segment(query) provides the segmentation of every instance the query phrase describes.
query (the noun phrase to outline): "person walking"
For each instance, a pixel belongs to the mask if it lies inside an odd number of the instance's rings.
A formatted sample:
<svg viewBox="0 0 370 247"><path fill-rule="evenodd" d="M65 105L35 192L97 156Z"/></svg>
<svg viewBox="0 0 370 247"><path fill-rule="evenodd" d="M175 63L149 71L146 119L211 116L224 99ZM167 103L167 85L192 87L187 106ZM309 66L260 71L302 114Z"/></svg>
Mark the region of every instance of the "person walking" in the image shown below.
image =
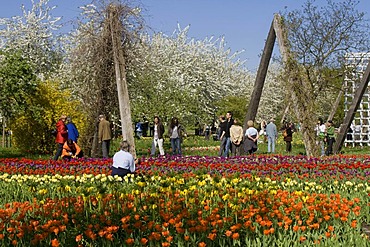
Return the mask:
<svg viewBox="0 0 370 247"><path fill-rule="evenodd" d="M183 128L179 123L178 118L174 117L173 117L171 121L171 123L169 127L169 133L172 151L172 155L180 155L182 154L181 149L181 144L184 133L184 129Z"/></svg>
<svg viewBox="0 0 370 247"><path fill-rule="evenodd" d="M326 140L327 144L326 155L330 155L333 154L332 148L335 141L335 126L334 128L332 120L328 120L327 122L326 135Z"/></svg>
<svg viewBox="0 0 370 247"><path fill-rule="evenodd" d="M243 127L240 126L239 121L238 119L234 119L234 123L233 124L230 128L230 132L231 148L231 155L234 156L240 156L241 154L240 149L242 144L243 136Z"/></svg>
<svg viewBox="0 0 370 247"><path fill-rule="evenodd" d="M247 127L248 127L245 133L244 144L244 149L245 153L250 154L252 154L257 151L258 147L257 141L259 137L259 134L256 128L254 128L254 122L251 120L250 119L247 123Z"/></svg>
<svg viewBox="0 0 370 247"><path fill-rule="evenodd" d="M275 147L276 139L278 138L278 134L276 125L274 123L274 119L270 119L270 122L267 124L266 129L266 133L268 145L268 153L274 153L275 151Z"/></svg>
<svg viewBox="0 0 370 247"><path fill-rule="evenodd" d="M68 132L68 139L70 139L76 143L77 143L78 137L79 137L79 133L77 129L75 124L72 121L71 117L68 116L66 119L67 124L66 125Z"/></svg>
<svg viewBox="0 0 370 247"><path fill-rule="evenodd" d="M103 158L107 158L109 157L110 141L112 139L112 135L111 131L110 122L106 120L106 119L105 115L99 115L99 122L98 133L99 143L101 143L102 147L102 154Z"/></svg>
<svg viewBox="0 0 370 247"><path fill-rule="evenodd" d="M292 123L288 123L285 129L286 133L285 137L284 135L284 140L286 143L286 152L290 152L292 151L292 147L291 142L292 144L293 131L294 133L293 129L293 125Z"/></svg>
<svg viewBox="0 0 370 247"><path fill-rule="evenodd" d="M223 157L228 157L231 145L230 134L230 128L233 124L234 121L232 117L232 113L230 110L226 115L226 125L223 136L225 139L225 149L223 155Z"/></svg>
<svg viewBox="0 0 370 247"><path fill-rule="evenodd" d="M53 160L58 160L58 159L62 154L63 146L66 141L67 141L68 137L68 130L65 124L66 118L66 116L62 114L59 120L56 124L56 132L57 130L55 142L57 143L57 150L55 155L53 158Z"/></svg>
<svg viewBox="0 0 370 247"><path fill-rule="evenodd" d="M151 156L155 156L156 150L156 146L158 146L160 155L162 156L166 155L165 154L163 146L164 141L163 137L164 133L164 126L160 120L161 119L157 116L154 117L154 122L153 127L154 125L154 131L151 152Z"/></svg>
<svg viewBox="0 0 370 247"><path fill-rule="evenodd" d="M129 146L128 142L124 140L120 144L120 150L114 154L113 159L113 163L111 169L112 169L111 176L115 176L116 175L121 177L122 178L129 174L130 174L134 173L136 168L135 161L133 156L129 151Z"/></svg>

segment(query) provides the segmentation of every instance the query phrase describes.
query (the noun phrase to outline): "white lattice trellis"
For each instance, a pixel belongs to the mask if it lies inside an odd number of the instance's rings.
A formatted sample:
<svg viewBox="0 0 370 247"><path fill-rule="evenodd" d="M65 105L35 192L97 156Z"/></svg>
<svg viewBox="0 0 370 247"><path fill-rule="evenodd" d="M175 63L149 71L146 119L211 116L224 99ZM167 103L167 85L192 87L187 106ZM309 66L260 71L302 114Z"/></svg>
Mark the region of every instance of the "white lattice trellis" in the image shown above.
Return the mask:
<svg viewBox="0 0 370 247"><path fill-rule="evenodd" d="M370 144L369 132L370 128L370 98L369 89L370 85L369 84L363 96L354 118L351 124L351 128L347 135L345 142L345 145L351 145L353 146L358 145L362 146L365 145L369 146ZM370 53L350 53L346 58L347 69L345 78L344 107L345 112L347 112L352 103L355 92L370 60Z"/></svg>

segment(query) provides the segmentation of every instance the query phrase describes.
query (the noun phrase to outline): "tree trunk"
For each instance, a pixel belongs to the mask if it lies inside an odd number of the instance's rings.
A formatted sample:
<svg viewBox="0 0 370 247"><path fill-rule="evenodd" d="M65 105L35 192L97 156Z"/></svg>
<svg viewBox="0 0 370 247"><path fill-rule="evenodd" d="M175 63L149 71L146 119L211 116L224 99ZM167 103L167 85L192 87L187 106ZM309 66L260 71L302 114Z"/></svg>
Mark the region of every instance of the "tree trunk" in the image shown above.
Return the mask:
<svg viewBox="0 0 370 247"><path fill-rule="evenodd" d="M127 82L126 78L125 61L122 44L123 27L120 21L119 16L117 9L114 5L109 5L109 16L113 50L116 79L116 80L120 113L122 129L122 134L123 140L127 140L130 146L130 153L136 158L134 134L131 117L130 101L129 98Z"/></svg>
<svg viewBox="0 0 370 247"><path fill-rule="evenodd" d="M319 149L316 143L316 135L314 128L316 122L315 118L313 90L307 77L301 69L300 65L296 62L290 51L287 35L281 16L279 14L275 14L274 19L274 27L279 45L280 51L285 67L285 73L287 73L288 83L291 90L291 99L294 111L294 113L299 122L301 127L300 129L305 147L307 157L319 155Z"/></svg>

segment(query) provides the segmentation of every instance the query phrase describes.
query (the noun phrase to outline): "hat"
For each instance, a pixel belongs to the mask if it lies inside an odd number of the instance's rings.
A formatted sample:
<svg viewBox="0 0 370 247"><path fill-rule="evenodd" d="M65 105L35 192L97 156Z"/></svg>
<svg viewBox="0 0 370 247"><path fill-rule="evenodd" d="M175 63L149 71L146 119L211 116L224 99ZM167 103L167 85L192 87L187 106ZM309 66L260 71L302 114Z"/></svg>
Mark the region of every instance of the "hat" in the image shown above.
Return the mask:
<svg viewBox="0 0 370 247"><path fill-rule="evenodd" d="M102 114L98 116L100 117L98 118L104 118L106 117Z"/></svg>

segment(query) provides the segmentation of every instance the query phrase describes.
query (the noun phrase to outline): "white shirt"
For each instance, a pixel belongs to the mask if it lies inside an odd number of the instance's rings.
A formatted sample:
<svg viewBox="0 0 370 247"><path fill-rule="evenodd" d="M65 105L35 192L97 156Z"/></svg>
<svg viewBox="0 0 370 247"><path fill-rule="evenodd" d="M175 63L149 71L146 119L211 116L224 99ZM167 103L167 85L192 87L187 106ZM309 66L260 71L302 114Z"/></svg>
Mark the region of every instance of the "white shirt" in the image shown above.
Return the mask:
<svg viewBox="0 0 370 247"><path fill-rule="evenodd" d="M156 123L154 126L154 139L158 139L158 126Z"/></svg>
<svg viewBox="0 0 370 247"><path fill-rule="evenodd" d="M326 126L327 125L323 124L319 126L319 132L323 132L322 133L326 132Z"/></svg>
<svg viewBox="0 0 370 247"><path fill-rule="evenodd" d="M173 138L174 139L179 137L178 132L178 127L176 126L175 125L172 131L172 134L170 138Z"/></svg>
<svg viewBox="0 0 370 247"><path fill-rule="evenodd" d="M257 129L253 128L255 127L250 127L246 130L245 135L245 136L249 136L247 135L252 136L259 134L258 133Z"/></svg>
<svg viewBox="0 0 370 247"><path fill-rule="evenodd" d="M132 172L136 171L135 170L135 164L133 156L128 152L121 150L114 154L113 159L113 167L117 168L121 168L130 170Z"/></svg>

